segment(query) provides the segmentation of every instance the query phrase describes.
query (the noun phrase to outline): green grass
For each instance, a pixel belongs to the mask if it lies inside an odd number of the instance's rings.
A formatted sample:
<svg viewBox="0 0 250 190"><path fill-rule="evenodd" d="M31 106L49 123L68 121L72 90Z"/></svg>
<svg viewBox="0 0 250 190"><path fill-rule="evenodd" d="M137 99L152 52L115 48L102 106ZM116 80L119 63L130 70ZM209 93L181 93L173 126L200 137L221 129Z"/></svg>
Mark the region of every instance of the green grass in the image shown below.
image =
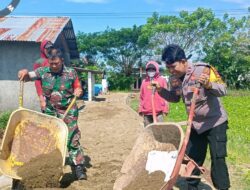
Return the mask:
<svg viewBox="0 0 250 190"><path fill-rule="evenodd" d="M0 129L5 129L6 126L11 113L12 112L3 112L1 113L0 114Z"/></svg>
<svg viewBox="0 0 250 190"><path fill-rule="evenodd" d="M132 99L130 103L130 106L133 110L138 111L138 99Z"/></svg>
<svg viewBox="0 0 250 190"><path fill-rule="evenodd" d="M234 162L239 163L244 162L242 163L247 163L248 160L249 162L250 148L250 98L250 94L249 92L249 96L227 96L222 99L223 104L228 114L229 119L228 142L229 159Z"/></svg>
<svg viewBox="0 0 250 190"><path fill-rule="evenodd" d="M187 119L187 114L185 108L185 104L184 106L183 102L179 102L177 103L170 103L169 108L170 112L169 113L164 119L165 121L174 122L186 121Z"/></svg>
<svg viewBox="0 0 250 190"><path fill-rule="evenodd" d="M126 90L111 90L108 92L117 93L128 93L132 91L128 89L126 89L128 90L124 89Z"/></svg>
<svg viewBox="0 0 250 190"><path fill-rule="evenodd" d="M227 96L221 98L224 107L228 114L229 122L229 129L227 133L228 137L228 156L227 158L229 165L237 167L240 166L247 169L246 171L242 171L241 176L239 183L250 184L250 161L249 157L250 153L250 91L242 91L230 90ZM169 115L165 119L165 121L183 121L187 120L187 116L183 102L177 103L170 103L170 111ZM131 102L131 106L134 110L138 110L138 100L134 100ZM209 155L207 159L209 160Z"/></svg>

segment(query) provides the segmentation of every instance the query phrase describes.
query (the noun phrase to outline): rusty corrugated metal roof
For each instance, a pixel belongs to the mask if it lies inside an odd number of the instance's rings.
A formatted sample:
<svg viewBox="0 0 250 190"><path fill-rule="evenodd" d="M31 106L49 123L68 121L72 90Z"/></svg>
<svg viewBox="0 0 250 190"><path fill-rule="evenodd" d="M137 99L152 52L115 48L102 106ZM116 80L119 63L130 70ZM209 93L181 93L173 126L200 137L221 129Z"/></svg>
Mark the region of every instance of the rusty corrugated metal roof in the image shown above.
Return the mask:
<svg viewBox="0 0 250 190"><path fill-rule="evenodd" d="M0 20L0 40L9 41L31 41L40 42L45 39L50 40L54 42L59 34L70 20L70 18L66 17L5 17L1 19Z"/></svg>
<svg viewBox="0 0 250 190"><path fill-rule="evenodd" d="M46 39L54 43L60 34L61 32L69 45L71 58L79 58L79 54L77 48L76 40L71 19L68 17L50 17L20 16L21 17L15 16L10 17L6 17L0 18L0 41L18 41L37 42L41 42Z"/></svg>

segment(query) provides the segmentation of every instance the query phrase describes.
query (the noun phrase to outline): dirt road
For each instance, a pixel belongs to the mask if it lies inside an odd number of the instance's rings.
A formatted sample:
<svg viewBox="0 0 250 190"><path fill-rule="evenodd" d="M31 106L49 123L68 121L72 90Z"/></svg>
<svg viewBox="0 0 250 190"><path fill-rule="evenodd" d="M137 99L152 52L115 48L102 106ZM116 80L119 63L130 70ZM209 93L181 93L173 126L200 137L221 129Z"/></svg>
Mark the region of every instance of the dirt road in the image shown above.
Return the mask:
<svg viewBox="0 0 250 190"><path fill-rule="evenodd" d="M87 102L85 108L80 112L79 123L80 129L81 127L82 137L81 142L84 148L87 159L90 160L87 172L88 177L88 181L75 181L70 184L64 184L69 189L94 190L111 190L115 180L118 175L124 160L129 153L135 141L140 129L142 129L142 120L133 110L126 105L126 101L128 94L116 93L99 98L99 101L89 103ZM70 172L69 166L66 171Z"/></svg>

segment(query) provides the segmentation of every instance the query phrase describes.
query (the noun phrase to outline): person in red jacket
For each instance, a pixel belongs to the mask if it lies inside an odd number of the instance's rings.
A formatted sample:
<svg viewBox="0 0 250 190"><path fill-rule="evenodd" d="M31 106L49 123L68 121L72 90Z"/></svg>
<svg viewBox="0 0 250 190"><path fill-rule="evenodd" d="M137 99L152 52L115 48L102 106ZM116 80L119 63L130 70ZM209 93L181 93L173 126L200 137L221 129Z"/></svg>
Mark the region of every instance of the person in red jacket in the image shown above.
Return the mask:
<svg viewBox="0 0 250 190"><path fill-rule="evenodd" d="M149 61L146 66L146 72L147 76L146 77L142 82L140 90L140 97L139 114L143 116L144 120L144 126L146 126L151 123L153 123L152 108L152 104L151 99L152 93L151 80L158 81L162 88L167 88L167 84L165 79L164 78L160 76L158 63L154 61ZM168 103L160 96L159 96L158 92L155 92L154 99L155 107L157 118L157 122L163 122L163 116L168 113Z"/></svg>
<svg viewBox="0 0 250 190"><path fill-rule="evenodd" d="M49 66L48 59L48 54L49 50L53 47L53 43L52 42L47 40L43 40L41 43L40 50L40 58L34 63L33 68L35 70L40 67L47 67ZM44 112L46 105L46 101L44 96L43 95L42 87L41 82L41 80L36 80L35 83L36 90L39 98L40 104L40 105L42 112Z"/></svg>

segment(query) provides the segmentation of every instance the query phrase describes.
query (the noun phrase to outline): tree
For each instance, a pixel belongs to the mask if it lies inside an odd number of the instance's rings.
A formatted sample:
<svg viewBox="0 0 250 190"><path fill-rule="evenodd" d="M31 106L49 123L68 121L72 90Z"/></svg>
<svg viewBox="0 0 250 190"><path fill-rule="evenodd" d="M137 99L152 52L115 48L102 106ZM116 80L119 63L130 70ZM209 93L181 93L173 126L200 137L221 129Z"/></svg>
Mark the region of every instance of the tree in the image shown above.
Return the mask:
<svg viewBox="0 0 250 190"><path fill-rule="evenodd" d="M92 63L111 72L112 81L115 86L121 89L127 86L121 83L132 83L134 79L132 75L134 68L143 67L143 64L150 59L159 60L161 56L162 49L168 44L173 43L179 44L185 51L187 55L193 54L195 58L203 60L217 67L218 71L222 74L229 86L240 88L249 86L250 82L250 40L249 31L250 21L249 16L236 19L225 14L223 19L216 18L213 12L209 9L198 8L197 10L191 13L182 10L178 16L166 16L155 13L148 19L146 24L142 26L129 28L123 28L119 30L111 29L107 28L104 32L88 33L90 34L79 33L77 37L78 46L81 54L85 57L85 62ZM126 77L131 77L127 81Z"/></svg>
<svg viewBox="0 0 250 190"><path fill-rule="evenodd" d="M81 53L85 55L90 55L96 59L94 60L105 62L105 64L111 71L116 72L123 73L127 76L131 76L132 72L133 72L133 68L140 66L141 62L147 55L146 50L147 44L141 42L139 45L138 40L141 34L141 27L133 26L133 28L123 28L119 30L112 29L108 29L103 32L96 33L90 34L79 33L77 37L78 41L78 45Z"/></svg>
<svg viewBox="0 0 250 190"><path fill-rule="evenodd" d="M192 13L185 11L181 11L178 16L164 16L166 15L159 16L159 13L153 13L152 17L148 18L147 23L143 26L142 30L142 34L139 41L148 42L151 46L154 55L155 54L160 55L163 48L168 44L174 43L180 45L184 49L187 54L191 53L195 53L197 55L201 54L202 44L207 40L208 40L210 35L220 27L220 19L216 18L212 11L208 9L199 8Z"/></svg>
<svg viewBox="0 0 250 190"><path fill-rule="evenodd" d="M82 55L86 55L90 56L97 61L97 62L101 67L105 67L110 73L111 78L110 79L110 84L114 84L115 88L120 89L127 89L134 82L132 74L135 68L137 68L141 66L143 60L146 56L147 44L141 42L139 45L138 40L141 33L141 27L134 26L131 28L123 28L119 30L111 29L107 29L103 32L96 33L90 34L79 33L77 37L78 45L80 51Z"/></svg>
<svg viewBox="0 0 250 190"><path fill-rule="evenodd" d="M215 65L225 80L228 86L235 88L250 88L250 33L250 21L249 17L243 17L239 19L233 18L235 17L230 18L226 13L223 19L223 26L217 33L217 35L210 39L210 41L203 45L203 50L207 56L203 60L213 65Z"/></svg>
<svg viewBox="0 0 250 190"><path fill-rule="evenodd" d="M103 34L102 32L88 33L79 32L77 36L77 42L81 57L82 64L97 65L99 65L101 68L103 65L103 57L100 50L101 50L104 43L103 41L107 41L102 39Z"/></svg>

